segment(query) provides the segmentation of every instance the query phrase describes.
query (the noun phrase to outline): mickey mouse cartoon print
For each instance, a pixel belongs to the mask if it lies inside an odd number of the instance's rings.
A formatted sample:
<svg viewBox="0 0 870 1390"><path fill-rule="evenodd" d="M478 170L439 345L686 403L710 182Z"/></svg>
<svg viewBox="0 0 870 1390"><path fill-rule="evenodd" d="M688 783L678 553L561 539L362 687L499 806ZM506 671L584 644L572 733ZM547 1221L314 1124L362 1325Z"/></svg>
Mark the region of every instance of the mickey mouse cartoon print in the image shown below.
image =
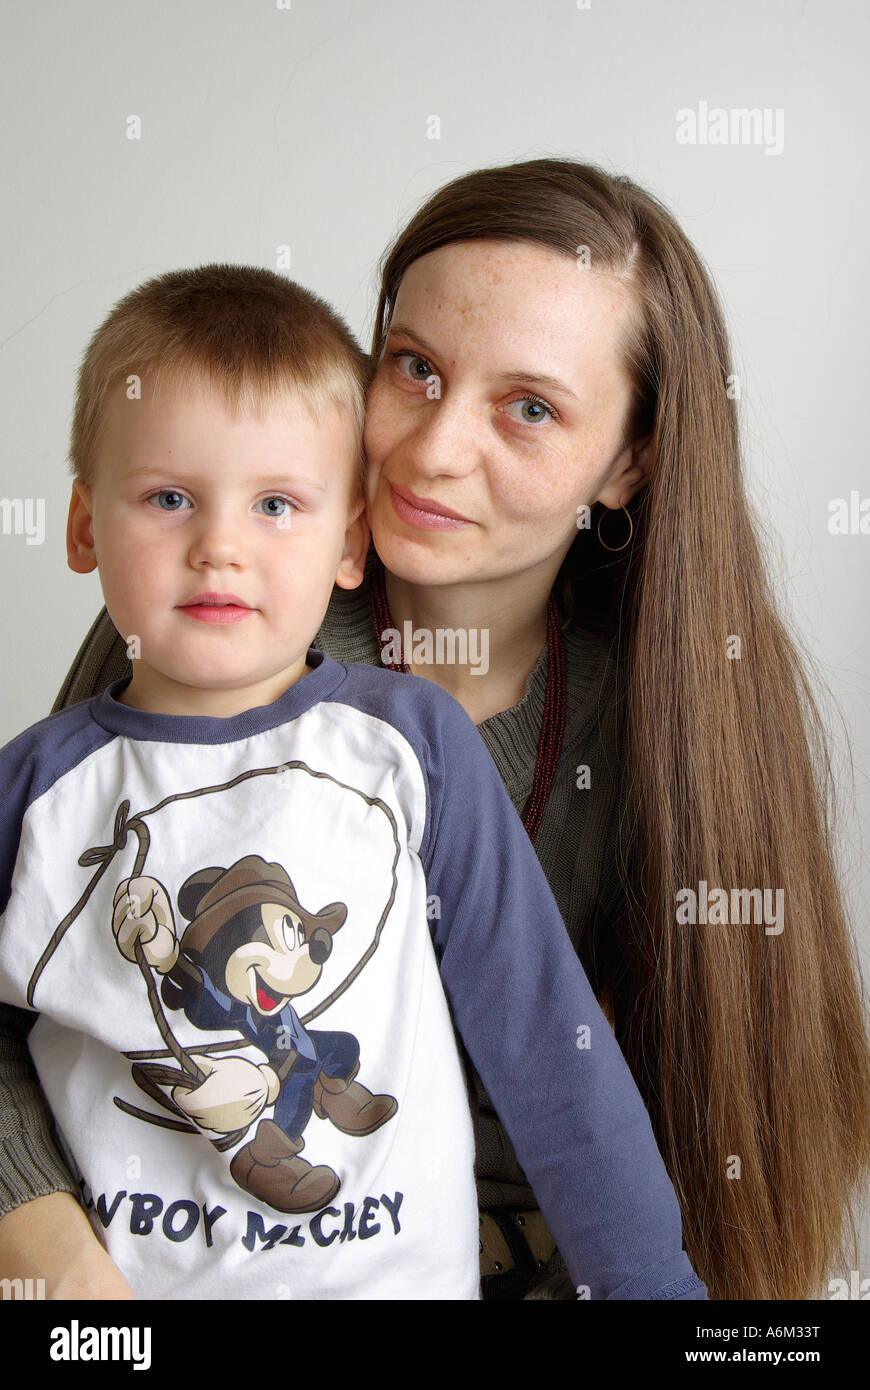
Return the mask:
<svg viewBox="0 0 870 1390"><path fill-rule="evenodd" d="M182 1011L198 1030L236 1030L268 1059L259 1065L242 1056L219 1055L220 1043L201 1053L180 1053L181 1070L155 1061L133 1065L133 1079L155 1101L185 1118L180 1122L141 1111L116 1098L118 1106L150 1122L188 1131L196 1127L218 1136L216 1147L226 1150L241 1140L252 1122L259 1120L254 1137L235 1153L229 1169L237 1185L277 1210L292 1213L315 1212L328 1204L340 1188L340 1178L326 1163L314 1166L300 1156L312 1111L349 1136L367 1136L389 1121L399 1108L394 1096L374 1095L355 1079L360 1067L360 1046L353 1033L308 1030L301 1022L292 1001L314 988L333 950L333 937L347 919L347 906L337 901L312 914L301 905L292 881L282 866L251 853L227 868L209 866L189 875L177 894L178 911L189 922L179 940L168 891L155 877L140 875L123 880L115 891L112 927L119 950L129 960L150 966L162 979L161 996L168 1008ZM271 1105L274 1118L261 1118Z"/></svg>

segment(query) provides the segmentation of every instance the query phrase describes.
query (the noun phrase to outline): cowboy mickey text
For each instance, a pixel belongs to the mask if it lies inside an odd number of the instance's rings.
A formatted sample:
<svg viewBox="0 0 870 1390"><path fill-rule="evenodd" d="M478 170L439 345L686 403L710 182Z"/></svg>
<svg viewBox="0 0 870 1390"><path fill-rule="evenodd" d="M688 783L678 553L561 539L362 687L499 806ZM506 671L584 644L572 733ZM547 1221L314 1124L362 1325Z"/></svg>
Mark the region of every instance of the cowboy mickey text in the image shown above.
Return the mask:
<svg viewBox="0 0 870 1390"><path fill-rule="evenodd" d="M290 1224L265 1218L259 1211L247 1210L246 1229L237 1233L248 1251L269 1250L280 1244L300 1247L311 1244L323 1248L357 1238L365 1240L382 1233L398 1235L401 1229L400 1214L404 1193L397 1191L390 1195L366 1196L358 1206L351 1202L325 1207L305 1222ZM155 1193L117 1191L111 1199L102 1193L95 1200L82 1182L83 1196L87 1209L95 1211L103 1227L108 1228L113 1222L128 1223L130 1234L140 1236L162 1236L175 1244L187 1241L198 1234L208 1248L215 1247L214 1228L228 1212L223 1206L197 1202L192 1199L178 1199L168 1202Z"/></svg>

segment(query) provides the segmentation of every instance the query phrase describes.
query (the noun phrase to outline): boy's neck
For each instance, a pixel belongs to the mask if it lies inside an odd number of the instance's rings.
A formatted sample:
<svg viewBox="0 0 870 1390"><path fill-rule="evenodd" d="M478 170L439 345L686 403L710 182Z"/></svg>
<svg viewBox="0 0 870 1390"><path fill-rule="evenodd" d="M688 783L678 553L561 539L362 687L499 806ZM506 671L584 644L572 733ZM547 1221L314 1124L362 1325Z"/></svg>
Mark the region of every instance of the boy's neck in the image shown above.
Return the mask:
<svg viewBox="0 0 870 1390"><path fill-rule="evenodd" d="M219 689L187 685L173 680L150 668L139 660L134 662L134 672L131 683L117 696L119 703L153 714L230 718L252 709L272 704L312 670L303 655L299 660L267 680L229 689Z"/></svg>

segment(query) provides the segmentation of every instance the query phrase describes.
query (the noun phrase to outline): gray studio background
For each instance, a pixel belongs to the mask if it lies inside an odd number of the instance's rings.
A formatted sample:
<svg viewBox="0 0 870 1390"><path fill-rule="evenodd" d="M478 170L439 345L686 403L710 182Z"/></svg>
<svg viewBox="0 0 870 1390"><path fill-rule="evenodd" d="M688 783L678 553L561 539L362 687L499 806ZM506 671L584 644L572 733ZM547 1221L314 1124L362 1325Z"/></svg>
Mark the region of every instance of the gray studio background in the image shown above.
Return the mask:
<svg viewBox="0 0 870 1390"><path fill-rule="evenodd" d="M728 314L742 390L741 413L750 491L759 511L780 600L820 673L836 758L831 771L842 798L842 870L869 980L867 813L870 806L870 655L866 618L870 535L829 533L831 499L870 495L865 425L868 392L866 231L870 215L864 144L868 18L861 1L739 0L593 0L585 10L573 0L443 0L429 7L402 0L272 0L6 2L1 23L6 72L0 100L3 152L2 497L44 499L44 541L0 533L3 669L0 744L46 713L101 600L97 576L74 576L66 567L64 538L69 486L65 459L75 373L87 338L115 300L144 278L173 267L225 260L274 266L278 245L292 247L292 276L330 300L368 344L377 259L396 230L436 186L473 167L547 154L584 158L636 178L667 203L710 266ZM685 145L676 140L678 109L713 107L783 110L782 153L766 154L763 145ZM865 1220L860 1276L870 1277L870 1221ZM127 117L141 118L142 139L127 139ZM441 120L441 139L426 138L433 114ZM846 735L856 769L848 772Z"/></svg>

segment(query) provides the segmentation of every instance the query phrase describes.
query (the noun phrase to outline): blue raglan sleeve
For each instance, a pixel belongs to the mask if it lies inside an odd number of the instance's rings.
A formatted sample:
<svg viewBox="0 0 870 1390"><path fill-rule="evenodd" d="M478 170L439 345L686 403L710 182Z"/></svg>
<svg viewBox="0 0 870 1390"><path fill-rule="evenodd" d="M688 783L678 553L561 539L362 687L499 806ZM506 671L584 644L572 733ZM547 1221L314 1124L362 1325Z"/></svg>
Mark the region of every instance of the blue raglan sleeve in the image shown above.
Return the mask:
<svg viewBox="0 0 870 1390"><path fill-rule="evenodd" d="M20 844L22 825L27 806L32 796L37 774L35 760L30 742L24 734L0 749L0 919L5 912L10 898L12 880Z"/></svg>
<svg viewBox="0 0 870 1390"><path fill-rule="evenodd" d="M112 738L89 718L90 701L81 703L45 718L24 731L0 749L0 915L6 912L24 824L30 805L51 788L58 778L75 767L91 753Z"/></svg>
<svg viewBox="0 0 870 1390"><path fill-rule="evenodd" d="M682 1249L680 1212L641 1095L573 949L542 868L485 745L465 712L452 700L438 703L438 721L430 727L426 752L429 807L422 855L430 895L438 894L441 917L433 922L433 937L442 979L457 1029L511 1139L575 1285L592 1299L702 1300L708 1293Z"/></svg>

